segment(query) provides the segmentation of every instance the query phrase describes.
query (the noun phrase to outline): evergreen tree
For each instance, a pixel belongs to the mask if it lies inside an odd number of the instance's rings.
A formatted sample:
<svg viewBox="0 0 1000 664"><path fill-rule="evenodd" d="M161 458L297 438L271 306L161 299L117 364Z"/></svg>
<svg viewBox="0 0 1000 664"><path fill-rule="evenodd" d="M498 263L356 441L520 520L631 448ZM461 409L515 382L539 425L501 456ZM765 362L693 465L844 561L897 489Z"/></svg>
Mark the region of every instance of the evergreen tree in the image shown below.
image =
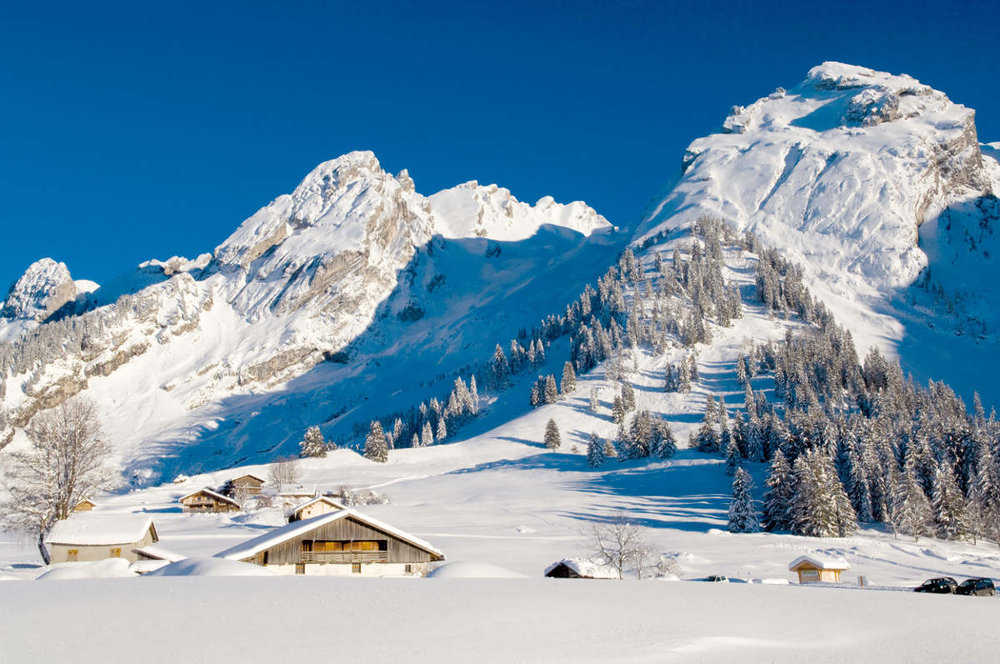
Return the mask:
<svg viewBox="0 0 1000 664"><path fill-rule="evenodd" d="M544 436L544 443L545 447L551 450L558 449L561 445L561 441L559 431L554 419L550 419L546 425Z"/></svg>
<svg viewBox="0 0 1000 664"><path fill-rule="evenodd" d="M442 416L439 418L438 423L436 435L436 442L442 442L448 435L446 423L446 418Z"/></svg>
<svg viewBox="0 0 1000 664"><path fill-rule="evenodd" d="M653 441L651 445L651 454L657 458L664 459L672 457L676 454L677 449L677 445L675 437L668 423L661 419L657 418L654 422L653 427Z"/></svg>
<svg viewBox="0 0 1000 664"><path fill-rule="evenodd" d="M921 535L931 535L934 531L934 521L932 508L915 473L913 468L904 469L902 477L892 497L891 512L891 519L895 532L912 535L917 542Z"/></svg>
<svg viewBox="0 0 1000 664"><path fill-rule="evenodd" d="M310 426L306 431L303 440L299 443L300 449L300 457L325 457L327 454L326 445L321 432L318 426Z"/></svg>
<svg viewBox="0 0 1000 664"><path fill-rule="evenodd" d="M544 364L546 360L544 345L540 338L536 340L536 345L535 352L537 364L540 365Z"/></svg>
<svg viewBox="0 0 1000 664"><path fill-rule="evenodd" d="M501 346L497 343L491 367L493 383L496 387L501 389L506 387L510 381L510 367L506 356Z"/></svg>
<svg viewBox="0 0 1000 664"><path fill-rule="evenodd" d="M589 408L592 413L597 414L600 409L600 403L598 395L598 388L594 387L590 393Z"/></svg>
<svg viewBox="0 0 1000 664"><path fill-rule="evenodd" d="M625 415L625 410L623 401L620 395L615 395L612 408L612 418L615 423L620 424L624 421Z"/></svg>
<svg viewBox="0 0 1000 664"><path fill-rule="evenodd" d="M564 363L561 384L561 393L565 395L574 392L576 388L576 376L571 362L568 361Z"/></svg>
<svg viewBox="0 0 1000 664"><path fill-rule="evenodd" d="M605 464L607 458L605 452L607 443L595 432L591 434L588 446L587 461L590 468L597 468Z"/></svg>
<svg viewBox="0 0 1000 664"><path fill-rule="evenodd" d="M935 473L932 500L931 504L935 523L937 536L942 539L953 540L964 538L969 530L966 515L965 502L956 482L953 473L946 463L941 463Z"/></svg>
<svg viewBox="0 0 1000 664"><path fill-rule="evenodd" d="M741 468L740 459L737 446L733 438L729 437L725 450L726 459L725 470L726 474L732 476L736 474L737 470Z"/></svg>
<svg viewBox="0 0 1000 664"><path fill-rule="evenodd" d="M421 432L421 440L420 442L422 447L426 447L432 445L434 441L433 430L429 420L424 422Z"/></svg>
<svg viewBox="0 0 1000 664"><path fill-rule="evenodd" d="M630 412L636 410L636 399L634 389L630 383L624 383L621 388L622 402L626 412Z"/></svg>
<svg viewBox="0 0 1000 664"><path fill-rule="evenodd" d="M529 401L531 406L534 407L540 406L543 400L542 392L539 386L539 382L537 381L532 385L530 397Z"/></svg>
<svg viewBox="0 0 1000 664"><path fill-rule="evenodd" d="M742 468L736 468L732 488L732 496L729 508L729 533L751 533L760 531L760 526L756 509L753 504L752 495L753 482L748 472Z"/></svg>
<svg viewBox="0 0 1000 664"><path fill-rule="evenodd" d="M706 419L697 432L696 439L697 451L705 453L718 453L720 450L720 442L719 437L714 428Z"/></svg>
<svg viewBox="0 0 1000 664"><path fill-rule="evenodd" d="M766 484L763 511L763 525L767 531L780 531L791 530L793 526L790 510L795 493L795 480L794 475L783 453L778 449L773 455Z"/></svg>
<svg viewBox="0 0 1000 664"><path fill-rule="evenodd" d="M791 513L794 531L798 534L821 537L843 537L853 533L857 525L856 516L831 461L818 450L809 450L800 455L796 460L793 468L795 479L795 492L791 505Z"/></svg>
<svg viewBox="0 0 1000 664"><path fill-rule="evenodd" d="M473 416L477 416L479 413L479 397L477 383L474 375L470 377L469 390L469 404L470 412Z"/></svg>
<svg viewBox="0 0 1000 664"><path fill-rule="evenodd" d="M366 438L364 449L364 457L372 461L383 463L388 462L389 450L383 429L380 423L376 420L371 422L369 432Z"/></svg>
<svg viewBox="0 0 1000 664"><path fill-rule="evenodd" d="M411 439L411 448L416 448L421 446L420 442L420 438L418 434L414 432Z"/></svg>
<svg viewBox="0 0 1000 664"><path fill-rule="evenodd" d="M559 395L555 380L553 375L549 374L545 380L544 393L543 391L544 402L547 404L553 404L558 401Z"/></svg>

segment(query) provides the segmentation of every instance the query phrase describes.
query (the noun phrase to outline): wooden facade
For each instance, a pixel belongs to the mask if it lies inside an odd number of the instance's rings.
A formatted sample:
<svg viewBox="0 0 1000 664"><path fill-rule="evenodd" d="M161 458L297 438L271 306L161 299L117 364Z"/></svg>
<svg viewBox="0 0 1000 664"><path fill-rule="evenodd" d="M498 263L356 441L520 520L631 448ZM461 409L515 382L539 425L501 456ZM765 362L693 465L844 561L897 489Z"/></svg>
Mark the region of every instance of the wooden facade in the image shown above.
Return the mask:
<svg viewBox="0 0 1000 664"><path fill-rule="evenodd" d="M241 507L237 502L226 496L207 489L202 489L182 497L179 500L185 512L231 512L240 511Z"/></svg>
<svg viewBox="0 0 1000 664"><path fill-rule="evenodd" d="M318 527L314 530L276 544L262 552L243 560L264 565L291 565L303 563L426 563L436 559L432 554L398 538L370 527L350 516ZM363 547L353 546L365 542ZM323 542L322 549L316 545ZM335 544L340 544L341 548L337 549ZM326 543L334 545L328 547Z"/></svg>
<svg viewBox="0 0 1000 664"><path fill-rule="evenodd" d="M841 572L849 569L849 565L841 559L831 560L803 556L797 559L789 566L789 570L797 573L799 584L818 583L825 582L838 584L841 580Z"/></svg>
<svg viewBox="0 0 1000 664"><path fill-rule="evenodd" d="M347 509L345 505L327 496L320 496L296 507L288 514L288 523L309 519L324 514L330 513L336 511Z"/></svg>
<svg viewBox="0 0 1000 664"><path fill-rule="evenodd" d="M219 554L220 557L269 567L280 573L335 575L359 574L369 576L419 575L425 573L431 562L443 560L445 556L429 544L351 510L340 510L301 521L294 521L267 534L259 536Z"/></svg>
<svg viewBox="0 0 1000 664"><path fill-rule="evenodd" d="M228 484L233 492L241 492L247 495L260 495L266 480L250 474L231 479Z"/></svg>
<svg viewBox="0 0 1000 664"><path fill-rule="evenodd" d="M96 506L96 502L86 498L77 503L77 505L73 508L73 512L85 512L90 511Z"/></svg>

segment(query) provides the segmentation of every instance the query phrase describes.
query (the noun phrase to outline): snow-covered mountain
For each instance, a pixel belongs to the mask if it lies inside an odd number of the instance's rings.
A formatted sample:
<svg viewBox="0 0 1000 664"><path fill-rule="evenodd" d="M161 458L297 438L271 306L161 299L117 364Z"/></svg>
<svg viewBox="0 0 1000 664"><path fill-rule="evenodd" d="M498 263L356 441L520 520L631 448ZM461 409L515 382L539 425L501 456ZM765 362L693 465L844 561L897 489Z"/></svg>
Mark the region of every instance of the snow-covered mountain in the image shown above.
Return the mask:
<svg viewBox="0 0 1000 664"><path fill-rule="evenodd" d="M753 230L763 242L804 267L807 284L851 327L862 349L875 343L900 354L920 378L949 378L970 397L976 377L955 371L961 357L1000 342L997 300L985 287L996 276L996 227L1000 217L1000 170L995 146L979 144L973 110L950 101L946 95L912 78L829 61L812 69L802 83L787 90L781 88L745 107L734 106L718 133L694 141L684 155L679 183L651 212L639 232L639 240L659 232L683 228L702 215L724 218L742 230ZM949 358L941 362L925 349L929 343Z"/></svg>
<svg viewBox="0 0 1000 664"><path fill-rule="evenodd" d="M604 217L580 202L562 206L545 197L534 206L519 202L507 189L468 183L427 198L419 194L406 171L394 176L382 169L372 152L354 152L317 166L290 195L281 196L248 219L214 251L193 259L153 260L99 288L72 280L66 265L47 259L38 262L15 284L4 305L0 333L13 342L0 348L7 427L0 439L8 439L36 413L82 391L96 399L125 458L133 458L163 442L164 431L184 440L196 427L232 419L231 401L238 395L269 395L335 356L343 369L345 348L366 339L386 339L385 327L422 329L431 313L451 319L477 308L489 310L490 298L501 298L556 269L593 246L602 256L593 271L610 260L617 237ZM547 288L519 310L512 300L490 314L490 327L502 326L503 339L558 305L564 287ZM488 352L495 340L465 338L467 349L434 358L435 371L469 362L477 351ZM301 421L287 416L284 437L330 413L311 413ZM453 330L438 320L421 347L439 349L436 341ZM425 384L425 367L408 367L412 383ZM422 356L418 348L405 350L408 357ZM351 394L351 399L366 400L369 394ZM401 357L398 337L390 344ZM443 307L433 300L453 298ZM368 361L360 356L354 370Z"/></svg>

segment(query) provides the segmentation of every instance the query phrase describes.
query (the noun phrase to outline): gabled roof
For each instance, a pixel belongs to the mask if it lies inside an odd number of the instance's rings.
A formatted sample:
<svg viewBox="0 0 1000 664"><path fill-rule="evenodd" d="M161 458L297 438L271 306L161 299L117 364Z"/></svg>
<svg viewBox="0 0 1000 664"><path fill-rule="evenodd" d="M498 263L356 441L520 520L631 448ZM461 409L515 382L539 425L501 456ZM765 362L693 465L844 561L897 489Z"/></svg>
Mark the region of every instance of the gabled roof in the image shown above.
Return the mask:
<svg viewBox="0 0 1000 664"><path fill-rule="evenodd" d="M318 502L324 502L337 509L338 510L347 510L349 508L338 501L329 496L319 496L309 500L306 502L296 506L290 511L293 515L308 507Z"/></svg>
<svg viewBox="0 0 1000 664"><path fill-rule="evenodd" d="M104 545L131 544L142 540L148 531L152 530L154 542L159 540L151 517L139 514L118 514L103 512L78 512L64 520L58 521L46 538L46 543L51 544L96 546Z"/></svg>
<svg viewBox="0 0 1000 664"><path fill-rule="evenodd" d="M188 557L153 544L145 546L134 550L139 555L148 559L170 562L186 559Z"/></svg>
<svg viewBox="0 0 1000 664"><path fill-rule="evenodd" d="M178 501L182 501L186 499L202 493L206 494L220 501L232 504L238 507L241 507L238 502L224 495L207 488L202 488L179 498Z"/></svg>
<svg viewBox="0 0 1000 664"><path fill-rule="evenodd" d="M251 478L263 483L267 482L264 479L252 474L247 473L231 479L230 482L235 482L239 480L247 478Z"/></svg>
<svg viewBox="0 0 1000 664"><path fill-rule="evenodd" d="M789 564L789 570L794 571L799 567L805 564L808 564L814 567L825 570L850 570L850 565L842 558L817 555L804 555L797 558Z"/></svg>
<svg viewBox="0 0 1000 664"><path fill-rule="evenodd" d="M92 499L88 498L84 498L82 499L76 503L76 507L82 504L87 503L93 506L96 506L96 504Z"/></svg>
<svg viewBox="0 0 1000 664"><path fill-rule="evenodd" d="M561 565L565 566L573 571L581 577L597 579L618 579L618 572L609 566L585 559L570 558L556 562L547 567L544 573L546 576L552 571Z"/></svg>
<svg viewBox="0 0 1000 664"><path fill-rule="evenodd" d="M370 517L363 515L352 509L345 509L304 520L293 522L256 537L236 546L216 554L214 556L234 560L244 560L283 542L296 538L320 527L341 519L350 517L365 525L408 543L440 559L444 559L444 554L427 542Z"/></svg>

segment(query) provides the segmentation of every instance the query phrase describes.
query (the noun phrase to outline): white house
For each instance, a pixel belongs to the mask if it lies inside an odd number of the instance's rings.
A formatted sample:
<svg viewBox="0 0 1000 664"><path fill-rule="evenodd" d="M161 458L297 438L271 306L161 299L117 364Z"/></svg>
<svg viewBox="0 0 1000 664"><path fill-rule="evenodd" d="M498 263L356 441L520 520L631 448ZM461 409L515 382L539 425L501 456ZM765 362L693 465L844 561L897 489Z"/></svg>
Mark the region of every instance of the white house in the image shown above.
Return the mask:
<svg viewBox="0 0 1000 664"><path fill-rule="evenodd" d="M108 558L122 558L134 562L138 559L135 550L154 544L159 540L151 516L136 514L117 514L101 512L83 512L74 514L68 518L57 522L45 540L53 563L102 560Z"/></svg>

